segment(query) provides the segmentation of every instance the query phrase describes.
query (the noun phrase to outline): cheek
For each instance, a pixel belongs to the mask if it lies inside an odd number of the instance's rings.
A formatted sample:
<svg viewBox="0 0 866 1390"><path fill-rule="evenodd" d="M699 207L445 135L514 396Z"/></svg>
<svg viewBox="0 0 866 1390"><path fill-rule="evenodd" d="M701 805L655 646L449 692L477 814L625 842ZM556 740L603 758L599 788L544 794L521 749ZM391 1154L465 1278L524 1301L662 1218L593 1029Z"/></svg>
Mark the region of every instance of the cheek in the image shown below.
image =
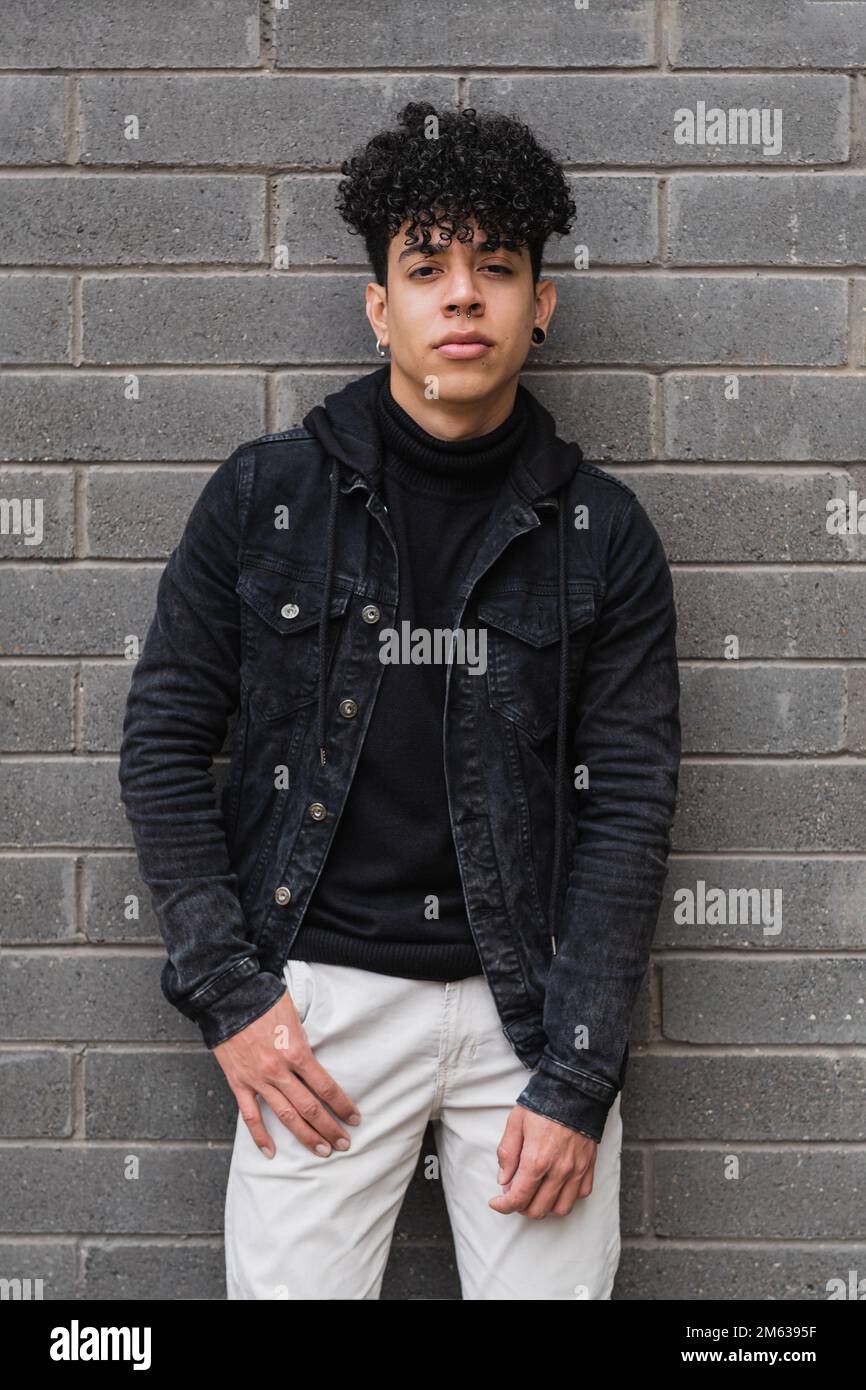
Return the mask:
<svg viewBox="0 0 866 1390"><path fill-rule="evenodd" d="M524 341L520 334L510 333L498 339L498 354L502 360L510 361L524 361L526 354Z"/></svg>

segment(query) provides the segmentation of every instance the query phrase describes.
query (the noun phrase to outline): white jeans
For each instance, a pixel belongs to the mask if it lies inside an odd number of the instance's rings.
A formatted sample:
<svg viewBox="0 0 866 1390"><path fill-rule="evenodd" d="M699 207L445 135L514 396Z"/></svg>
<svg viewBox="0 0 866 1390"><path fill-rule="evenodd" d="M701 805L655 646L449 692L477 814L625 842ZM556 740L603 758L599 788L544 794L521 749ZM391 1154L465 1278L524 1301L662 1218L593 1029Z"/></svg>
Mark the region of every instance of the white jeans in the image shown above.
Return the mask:
<svg viewBox="0 0 866 1390"><path fill-rule="evenodd" d="M487 1206L500 1191L496 1150L509 1114L530 1075L505 1038L492 994L483 974L448 983L394 977L350 967L290 960L283 975L315 1055L359 1108L362 1118L358 1126L343 1125L352 1146L322 1159L303 1146L259 1096L260 1111L277 1150L270 1160L257 1148L239 1112L224 1211L228 1299L355 1300L379 1298L396 1219L417 1165L427 1122L432 1120L447 1210L453 1233L463 1300L609 1299L620 1257L619 1193L622 1127L619 1095L610 1111L597 1154L591 1195L578 1199L568 1215L531 1219L519 1212L503 1215Z"/></svg>

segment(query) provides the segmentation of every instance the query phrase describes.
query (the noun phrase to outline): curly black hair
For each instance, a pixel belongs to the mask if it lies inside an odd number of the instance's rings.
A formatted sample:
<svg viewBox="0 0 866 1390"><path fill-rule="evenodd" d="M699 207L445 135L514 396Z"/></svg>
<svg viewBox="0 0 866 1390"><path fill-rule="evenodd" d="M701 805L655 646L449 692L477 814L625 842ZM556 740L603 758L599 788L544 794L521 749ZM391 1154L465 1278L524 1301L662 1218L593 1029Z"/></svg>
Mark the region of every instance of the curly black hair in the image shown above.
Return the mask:
<svg viewBox="0 0 866 1390"><path fill-rule="evenodd" d="M398 115L399 129L382 131L340 166L344 177L338 184L336 208L353 233L363 236L376 281L386 287L388 246L406 218L410 219L405 244L416 244L420 227L422 246L431 244L431 228L437 225L446 244L455 234L462 243L473 239L467 217L474 216L494 251L501 244L511 250L528 245L534 282L539 280L544 244L553 232L568 233L577 210L559 163L517 116L494 112L479 117L475 108L438 112L430 102L409 102Z"/></svg>

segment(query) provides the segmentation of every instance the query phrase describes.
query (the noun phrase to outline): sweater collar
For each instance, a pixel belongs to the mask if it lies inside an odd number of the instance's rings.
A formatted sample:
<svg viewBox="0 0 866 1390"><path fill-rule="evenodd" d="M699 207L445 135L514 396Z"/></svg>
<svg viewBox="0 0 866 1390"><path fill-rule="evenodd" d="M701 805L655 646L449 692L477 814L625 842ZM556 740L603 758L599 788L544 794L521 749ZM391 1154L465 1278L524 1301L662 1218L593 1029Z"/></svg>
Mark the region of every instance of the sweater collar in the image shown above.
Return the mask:
<svg viewBox="0 0 866 1390"><path fill-rule="evenodd" d="M384 379L376 403L377 416L386 448L386 473L414 488L444 496L480 496L498 492L525 434L528 418L524 397L518 393L513 410L506 420L490 432L473 438L453 441L439 439L421 427L393 397L389 379Z"/></svg>

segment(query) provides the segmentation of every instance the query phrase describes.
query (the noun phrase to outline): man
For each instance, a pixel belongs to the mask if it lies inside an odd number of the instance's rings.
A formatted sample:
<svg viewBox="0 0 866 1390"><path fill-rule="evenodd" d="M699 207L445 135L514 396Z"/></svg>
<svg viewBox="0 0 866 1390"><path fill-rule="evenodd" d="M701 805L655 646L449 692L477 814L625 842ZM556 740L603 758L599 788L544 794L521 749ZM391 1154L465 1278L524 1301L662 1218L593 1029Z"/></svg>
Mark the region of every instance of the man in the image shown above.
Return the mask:
<svg viewBox="0 0 866 1390"><path fill-rule="evenodd" d="M544 242L575 214L560 167L520 121L409 103L396 130L382 133L343 166L338 211L365 242L376 279L366 287L366 313L387 365L330 395L295 428L242 444L207 482L161 579L156 614L130 687L119 770L123 799L169 954L161 978L166 997L202 1029L240 1108L225 1206L228 1298L378 1299L395 1221L432 1120L464 1299L609 1299L619 1258L620 1099L634 1002L646 969L666 872L680 753L675 614L669 570L659 537L633 492L557 437L553 418L517 380L532 345L541 346L557 301L553 282L539 279ZM231 768L220 805L207 769L236 712Z"/></svg>

